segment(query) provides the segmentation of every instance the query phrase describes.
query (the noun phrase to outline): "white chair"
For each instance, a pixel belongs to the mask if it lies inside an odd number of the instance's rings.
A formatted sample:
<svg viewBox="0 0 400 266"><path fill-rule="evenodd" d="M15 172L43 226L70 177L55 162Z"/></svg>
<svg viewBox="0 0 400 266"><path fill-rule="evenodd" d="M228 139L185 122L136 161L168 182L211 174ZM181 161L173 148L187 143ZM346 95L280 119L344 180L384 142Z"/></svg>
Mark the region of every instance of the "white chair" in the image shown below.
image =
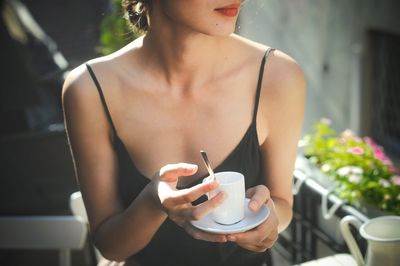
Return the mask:
<svg viewBox="0 0 400 266"><path fill-rule="evenodd" d="M68 216L4 216L0 218L0 249L4 249L55 250L59 250L59 266L71 266L71 250L76 249L82 249L86 241L87 233L87 226L81 217Z"/></svg>
<svg viewBox="0 0 400 266"><path fill-rule="evenodd" d="M88 225L88 218L87 214L82 197L81 193L82 192L78 191L73 193L70 196L70 208L73 215L82 218L83 220L86 224L87 227ZM98 262L103 258L100 252L94 247L93 246L95 255L97 262Z"/></svg>
<svg viewBox="0 0 400 266"><path fill-rule="evenodd" d="M88 219L87 214L82 197L81 193L82 192L78 191L76 192L75 192L70 195L70 199L69 203L70 205L70 209L73 215L81 217L85 223L86 222L88 225Z"/></svg>

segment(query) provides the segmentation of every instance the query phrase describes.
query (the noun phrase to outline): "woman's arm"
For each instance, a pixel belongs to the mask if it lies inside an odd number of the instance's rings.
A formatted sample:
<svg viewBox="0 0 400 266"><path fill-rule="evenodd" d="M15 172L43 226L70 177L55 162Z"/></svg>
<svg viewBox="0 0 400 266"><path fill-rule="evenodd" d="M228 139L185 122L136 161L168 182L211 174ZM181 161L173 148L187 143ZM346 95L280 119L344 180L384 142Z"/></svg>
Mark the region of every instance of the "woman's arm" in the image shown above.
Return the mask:
<svg viewBox="0 0 400 266"><path fill-rule="evenodd" d="M99 95L83 65L70 73L65 82L62 96L66 127L80 189L82 193L89 219L91 233L95 244L105 257L114 260L123 260L129 255L136 252L145 246L165 219L166 215L156 207L156 202L151 197L147 187L129 208L124 210L119 199L117 188L117 159L112 144L112 132L101 104Z"/></svg>
<svg viewBox="0 0 400 266"><path fill-rule="evenodd" d="M274 203L279 222L279 232L283 231L290 223L292 216L292 207L293 203L292 184L293 173L299 139L303 123L306 87L304 76L302 71L295 61L281 52L275 52L277 57L275 61L276 70L266 71L266 77L272 76L270 83L266 82L265 93L265 115L260 117L267 126L267 137L261 147L263 157L265 178L265 183L269 190Z"/></svg>
<svg viewBox="0 0 400 266"><path fill-rule="evenodd" d="M112 134L110 125L106 118L98 93L84 66L81 66L71 72L68 76L64 84L62 97L66 127L80 189L82 193L89 220L91 234L95 244L105 258L117 261L121 261L138 252L147 245L165 219L170 215L191 234L197 238L212 241L226 242L225 237L202 233L190 226L185 221L201 218L222 200L221 196L207 202L201 206L195 207L191 206L190 201L197 197L214 189L216 184L210 183L204 183L190 189L182 191L160 189L163 184L167 184L181 176L186 176L194 174L198 168L181 166L181 164L171 165L162 169L126 209L122 205L118 194L117 183L118 161L112 143Z"/></svg>
<svg viewBox="0 0 400 266"><path fill-rule="evenodd" d="M263 162L264 184L247 190L247 196L251 198L250 208L256 210L263 204L267 204L271 211L269 218L262 224L256 228L247 232L228 236L228 240L237 242L241 247L260 252L271 247L277 239L278 233L284 230L289 224L292 218L292 207L293 203L292 186L293 171L296 155L298 141L300 137L303 121L306 84L301 70L294 60L279 51L275 51L269 58L265 69L262 93L257 121L257 130L265 136L261 148Z"/></svg>

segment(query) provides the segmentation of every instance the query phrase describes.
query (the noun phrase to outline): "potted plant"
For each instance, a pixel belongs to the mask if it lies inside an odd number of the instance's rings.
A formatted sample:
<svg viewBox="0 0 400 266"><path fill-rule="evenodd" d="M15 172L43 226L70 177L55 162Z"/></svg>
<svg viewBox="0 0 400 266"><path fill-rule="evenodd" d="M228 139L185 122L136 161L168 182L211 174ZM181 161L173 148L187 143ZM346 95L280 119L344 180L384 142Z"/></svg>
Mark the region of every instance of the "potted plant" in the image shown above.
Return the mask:
<svg viewBox="0 0 400 266"><path fill-rule="evenodd" d="M354 206L368 213L365 206L372 206L382 212L391 214L400 215L400 180L399 169L395 167L392 161L385 153L384 149L376 143L372 138L368 137L361 138L357 136L350 130L346 130L339 134L332 128L330 120L326 119L322 119L314 125L313 132L302 139L301 144L305 156L311 164L328 177L334 186L334 191L337 196Z"/></svg>

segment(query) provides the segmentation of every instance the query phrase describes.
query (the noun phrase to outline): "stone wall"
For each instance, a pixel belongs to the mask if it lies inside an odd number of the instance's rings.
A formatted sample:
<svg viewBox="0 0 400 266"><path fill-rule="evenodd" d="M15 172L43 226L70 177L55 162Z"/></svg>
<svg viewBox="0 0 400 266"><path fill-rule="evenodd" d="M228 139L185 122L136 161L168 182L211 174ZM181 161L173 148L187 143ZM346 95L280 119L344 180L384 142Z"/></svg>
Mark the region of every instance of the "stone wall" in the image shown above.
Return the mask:
<svg viewBox="0 0 400 266"><path fill-rule="evenodd" d="M241 35L260 42L277 48L291 55L302 67L305 73L308 85L305 124L303 132L309 132L313 123L322 116L332 119L334 127L339 130L350 128L359 133L361 120L360 109L361 95L366 92L363 83L361 58L367 55L366 44L367 30L374 29L400 34L400 1L394 0L254 0L248 0L243 7L237 32Z"/></svg>

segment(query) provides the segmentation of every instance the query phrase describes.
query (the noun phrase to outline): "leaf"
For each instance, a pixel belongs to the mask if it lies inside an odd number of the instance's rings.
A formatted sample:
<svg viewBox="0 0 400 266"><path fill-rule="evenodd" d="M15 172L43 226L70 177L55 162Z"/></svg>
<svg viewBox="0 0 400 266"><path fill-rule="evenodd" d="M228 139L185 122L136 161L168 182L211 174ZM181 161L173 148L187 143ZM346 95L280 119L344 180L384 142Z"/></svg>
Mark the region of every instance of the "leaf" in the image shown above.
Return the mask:
<svg viewBox="0 0 400 266"><path fill-rule="evenodd" d="M143 34L142 32L135 28L130 26L129 22L123 17L123 12L122 7L121 0L113 0L111 3L111 9L109 13L105 15L101 22L100 27L100 32L99 45L95 50L104 55L106 55L116 51Z"/></svg>

